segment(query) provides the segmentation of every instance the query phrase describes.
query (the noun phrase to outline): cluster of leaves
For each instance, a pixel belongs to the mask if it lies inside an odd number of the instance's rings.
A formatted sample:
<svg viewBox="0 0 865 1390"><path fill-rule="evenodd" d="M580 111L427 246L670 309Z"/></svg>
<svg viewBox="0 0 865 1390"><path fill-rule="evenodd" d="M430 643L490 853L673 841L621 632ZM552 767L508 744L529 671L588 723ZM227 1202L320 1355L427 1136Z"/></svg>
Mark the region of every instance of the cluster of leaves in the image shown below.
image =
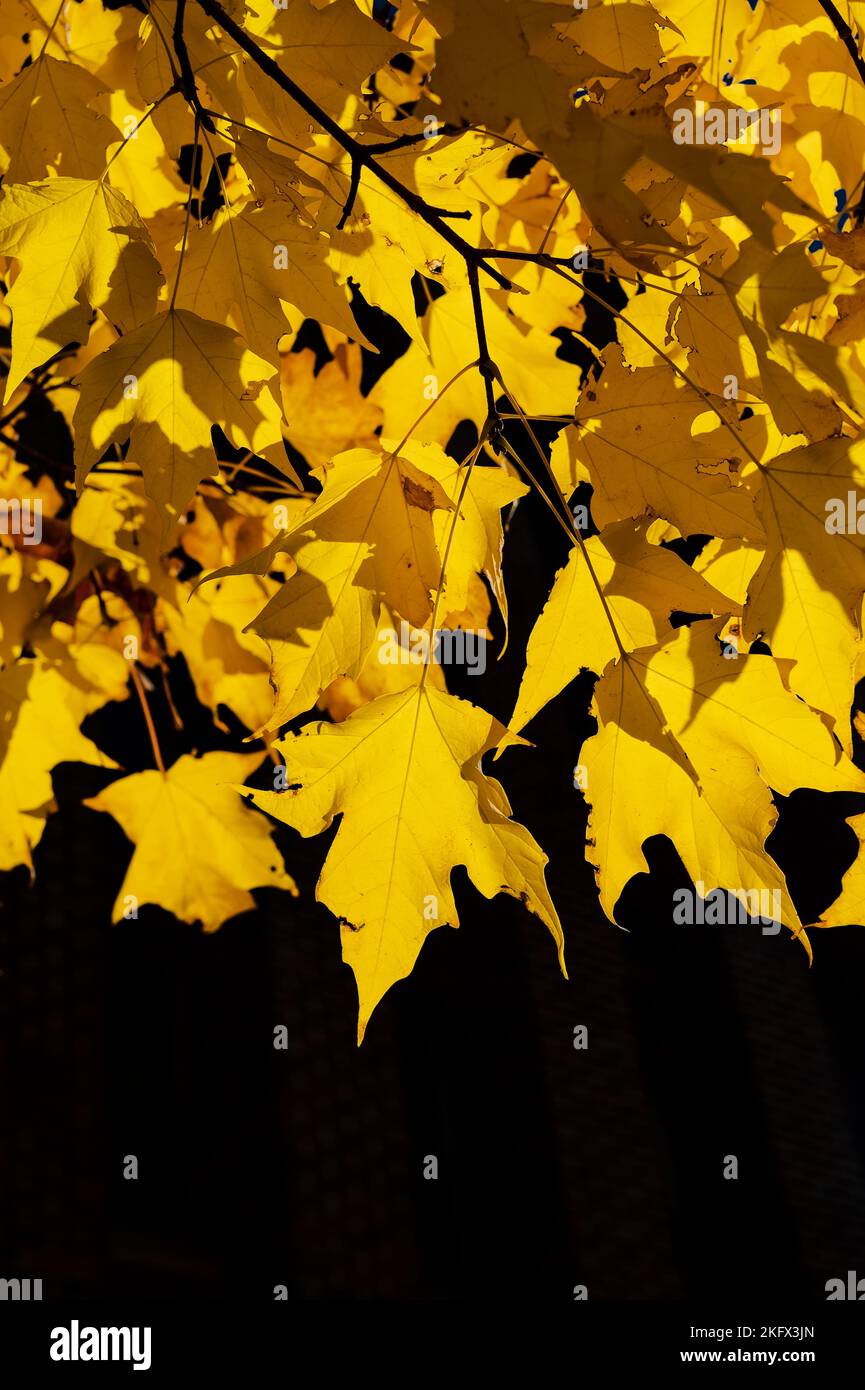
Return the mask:
<svg viewBox="0 0 865 1390"><path fill-rule="evenodd" d="M865 791L852 757L854 684L864 671L862 539L826 529L826 503L865 485L864 231L865 71L850 22L819 0L728 0L720 9L688 0L399 0L151 0L104 9L99 0L5 0L0 28L0 257L4 257L5 393L0 420L0 500L41 503L41 541L2 535L2 869L29 863L52 806L52 769L63 760L115 766L80 725L109 702L137 698L153 733L146 695L182 655L201 703L258 742L165 765L153 732L155 770L117 776L90 804L116 818L135 847L114 913L136 898L214 930L268 884L296 892L258 808L310 837L340 819L316 892L341 923L344 958L357 974L361 1033L384 991L410 972L428 931L458 921L449 878L461 864L480 893L517 895L551 930L563 966L563 933L544 881L545 856L480 760L519 742L527 723L583 670L593 671L596 730L580 754L590 812L587 851L610 919L651 835L668 835L693 879L726 889L780 891L785 925L808 946L781 869L764 846L778 816L772 793ZM507 628L502 514L532 487L541 491L573 547L532 632L516 707L507 723L449 693L439 665L378 662L379 634L396 627L487 629L493 603ZM780 148L680 143L673 112L698 105L780 113ZM366 329L375 310L401 326L406 350L378 373ZM863 919L864 852L820 926ZM583 329L595 309L613 315L616 338L600 351ZM242 788L268 756L276 766L273 792ZM187 846L185 872L165 873L166 836ZM574 522L574 494L587 504L589 525ZM33 446L34 420L55 446Z"/></svg>

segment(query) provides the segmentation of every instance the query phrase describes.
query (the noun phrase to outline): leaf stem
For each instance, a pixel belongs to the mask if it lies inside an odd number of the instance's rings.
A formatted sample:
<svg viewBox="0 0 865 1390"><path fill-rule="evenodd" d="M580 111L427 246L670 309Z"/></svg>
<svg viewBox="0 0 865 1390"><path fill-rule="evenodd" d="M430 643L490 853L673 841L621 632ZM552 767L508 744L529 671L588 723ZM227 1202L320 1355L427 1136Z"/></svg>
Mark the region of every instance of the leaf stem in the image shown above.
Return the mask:
<svg viewBox="0 0 865 1390"><path fill-rule="evenodd" d="M456 527L460 514L460 510L477 460L485 442L490 422L488 419L478 441L469 458L452 514L441 565L439 580L430 621L430 639L427 657L419 684L419 691L423 690L429 668L434 658L436 623L443 593L448 561L456 532Z"/></svg>
<svg viewBox="0 0 865 1390"><path fill-rule="evenodd" d="M61 14L68 0L60 0L60 3L48 30L46 36L42 49L40 50L39 57L41 60L45 53Z"/></svg>
<svg viewBox="0 0 865 1390"><path fill-rule="evenodd" d="M165 775L166 770L162 756L155 727L141 676L134 661L130 667L131 677L139 699L147 728L155 761L159 772Z"/></svg>
<svg viewBox="0 0 865 1390"><path fill-rule="evenodd" d="M393 458L399 455L401 451L419 425L441 400L451 386L468 371L479 364L476 360L466 364L447 382L445 386L431 401L418 418L414 422L397 447L390 453L389 457Z"/></svg>
<svg viewBox="0 0 865 1390"><path fill-rule="evenodd" d="M180 251L172 294L167 313L173 312L179 285L181 272L186 251L193 193L199 143L200 126L198 117L196 114L194 133L194 139L191 164L189 188L183 232Z"/></svg>

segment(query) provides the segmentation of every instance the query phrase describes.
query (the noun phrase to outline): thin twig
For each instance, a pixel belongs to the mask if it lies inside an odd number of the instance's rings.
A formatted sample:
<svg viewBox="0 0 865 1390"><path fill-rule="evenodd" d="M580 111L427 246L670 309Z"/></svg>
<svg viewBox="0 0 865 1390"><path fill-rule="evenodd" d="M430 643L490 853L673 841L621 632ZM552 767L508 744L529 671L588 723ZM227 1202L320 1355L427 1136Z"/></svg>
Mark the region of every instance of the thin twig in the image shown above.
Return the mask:
<svg viewBox="0 0 865 1390"><path fill-rule="evenodd" d="M826 14L851 57L855 67L861 79L865 84L865 60L856 45L855 39L849 26L831 0L819 0L819 4Z"/></svg>
<svg viewBox="0 0 865 1390"><path fill-rule="evenodd" d="M142 679L135 664L131 662L130 669L131 677L139 699L150 739L155 761L159 772L164 775L166 771L149 705L146 696Z"/></svg>
<svg viewBox="0 0 865 1390"><path fill-rule="evenodd" d="M471 263L484 270L501 288L512 289L511 282L486 261L489 253L471 245L450 226L444 215L448 211L431 207L420 194L406 186L372 155L369 149L350 135L316 102L286 74L283 70L227 12L217 0L197 0L204 12L225 31L267 76L303 110L346 152L361 171L366 168L439 234L441 238L461 255L467 264Z"/></svg>

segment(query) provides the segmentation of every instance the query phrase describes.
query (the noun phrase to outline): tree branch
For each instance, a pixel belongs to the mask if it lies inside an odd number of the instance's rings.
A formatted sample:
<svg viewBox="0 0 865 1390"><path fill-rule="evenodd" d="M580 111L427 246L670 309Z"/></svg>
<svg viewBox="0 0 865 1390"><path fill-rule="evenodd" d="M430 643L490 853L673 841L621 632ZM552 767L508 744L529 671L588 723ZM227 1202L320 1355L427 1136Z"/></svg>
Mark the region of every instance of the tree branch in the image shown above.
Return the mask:
<svg viewBox="0 0 865 1390"><path fill-rule="evenodd" d="M865 60L857 47L851 29L838 10L832 0L819 0L820 4L848 51L859 76L865 84ZM855 223L861 223L865 214L865 187L856 205L850 210Z"/></svg>
<svg viewBox="0 0 865 1390"><path fill-rule="evenodd" d="M371 154L388 154L423 142L430 138L425 132L410 134L395 137L391 140L379 142L365 147ZM454 135L462 133L463 128L451 123L441 123L434 132L435 136Z"/></svg>
<svg viewBox="0 0 865 1390"><path fill-rule="evenodd" d="M488 253L473 246L450 227L444 216L445 210L433 208L415 191L407 187L375 158L374 147L364 146L348 133L278 66L225 10L218 0L198 0L199 5L209 17L223 29L266 75L321 127L352 159L352 182L359 182L361 172L365 167L442 237L468 264L473 263L504 289L513 289L510 281L486 261Z"/></svg>
<svg viewBox="0 0 865 1390"><path fill-rule="evenodd" d="M479 349L478 369L484 381L487 405L487 437L494 448L497 445L502 427L497 412L493 382L498 376L498 370L490 355L485 326L477 265L473 262L468 262L467 269Z"/></svg>
<svg viewBox="0 0 865 1390"><path fill-rule="evenodd" d="M186 0L178 0L172 38L180 69L179 83L185 97L192 107L198 120L205 129L216 134L216 129L199 98L194 74L184 36L184 25Z"/></svg>
<svg viewBox="0 0 865 1390"><path fill-rule="evenodd" d="M367 169L398 197L460 255L465 264L469 282L479 353L478 368L484 380L488 412L482 438L495 448L501 435L502 425L496 407L493 382L501 376L488 348L478 271L483 270L498 286L509 291L515 288L509 279L487 261L497 253L473 246L448 225L445 217L468 217L469 212L457 213L431 206L420 194L405 185L375 158L376 153L385 153L399 143L400 137L383 148L381 144L365 146L348 133L266 53L225 10L218 0L198 0L200 7L266 75L321 127L351 158L351 172L348 193L337 227L341 229L349 216L359 188L362 171ZM178 24L182 31L182 10L185 0L180 0Z"/></svg>
<svg viewBox="0 0 865 1390"><path fill-rule="evenodd" d="M861 79L865 84L865 60L857 47L851 29L838 10L832 0L819 0L820 4L849 53Z"/></svg>

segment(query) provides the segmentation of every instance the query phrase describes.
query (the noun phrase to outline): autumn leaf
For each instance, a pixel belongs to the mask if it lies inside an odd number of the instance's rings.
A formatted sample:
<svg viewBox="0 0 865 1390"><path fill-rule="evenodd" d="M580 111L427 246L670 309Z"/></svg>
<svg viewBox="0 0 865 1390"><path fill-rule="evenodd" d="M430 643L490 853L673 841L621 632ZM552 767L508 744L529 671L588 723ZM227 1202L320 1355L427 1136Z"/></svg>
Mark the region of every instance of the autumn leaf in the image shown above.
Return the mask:
<svg viewBox="0 0 865 1390"><path fill-rule="evenodd" d="M415 344L384 374L372 396L384 411L384 432L399 437L411 430L414 438L446 443L461 420L468 419L480 427L485 419L487 406L483 382L476 371L457 376L475 361L478 346L473 338L474 314L469 290L448 293L433 302L424 320L429 357ZM573 367L557 356L557 341L540 332L523 326L503 308L500 292L483 290L485 322L489 347L509 389L513 392L528 415L571 412L578 388L578 377ZM437 399L437 408L418 420L432 399Z"/></svg>
<svg viewBox="0 0 865 1390"><path fill-rule="evenodd" d="M761 530L751 495L741 484L742 472L749 462L748 427L735 423L735 415L723 403L709 402L664 366L627 370L617 348L605 353L605 368L597 382L585 383L576 411L578 432L575 454L585 466L595 489L591 508L598 525L648 513L670 520L683 534L704 533L717 536L760 537Z"/></svg>
<svg viewBox="0 0 865 1390"><path fill-rule="evenodd" d="M96 100L107 90L102 82L72 63L62 62L43 53L36 62L27 66L0 91L0 145L5 153L4 181L8 184L36 182L52 172L67 178L86 180L95 179L106 168L105 150L119 136L110 120L96 109Z"/></svg>
<svg viewBox="0 0 865 1390"><path fill-rule="evenodd" d="M628 521L614 524L571 551L568 563L557 575L547 603L528 641L526 668L510 727L517 732L585 667L601 674L620 654L655 644L669 631L672 612L723 613L731 604L671 551L647 542L647 524Z"/></svg>
<svg viewBox="0 0 865 1390"><path fill-rule="evenodd" d="M865 423L865 78L856 23L834 6L634 0L403 0L286 0L257 7L232 0L150 0L143 8L8 0L0 17L0 346L0 798L0 868L38 872L62 764L118 771L88 805L115 816L134 846L112 919L147 901L210 931L253 907L256 887L297 891L264 822L243 798L309 837L337 822L317 893L336 918L358 986L360 1033L391 986L409 974L431 929L458 921L450 876L461 867L484 897L509 892L544 920L562 961L565 935L545 885L546 856L481 765L486 752L505 759L549 702L583 700L566 745L546 749L590 807L586 856L598 882L597 930L648 865L647 841L666 835L700 896L718 889L744 909L767 893L774 918L819 957L819 937L781 863L793 792L864 794L856 687L864 677ZM862 920L865 825L858 802L844 805L851 831L826 826L848 868L840 891L822 863L806 864L827 927ZM520 812L560 833L556 877L574 884L572 807L545 786Z"/></svg>
<svg viewBox="0 0 865 1390"><path fill-rule="evenodd" d="M18 259L22 269L6 299L13 316L13 358L6 384L6 398L25 376L69 342L85 340L91 310L99 309L127 332L153 315L161 277L147 228L125 197L103 181L92 182L58 177L37 185L5 185L0 196L0 252Z"/></svg>
<svg viewBox="0 0 865 1390"><path fill-rule="evenodd" d="M863 776L843 757L819 717L785 689L773 659L761 655L726 660L709 627L701 625L658 648L645 650L611 665L597 689L594 706L599 731L582 749L589 804L588 852L598 880L602 905L611 918L622 891L633 874L645 871L642 844L653 834L668 834L692 879L710 888L746 888L780 894L781 922L797 935L803 928L781 871L764 846L778 818L770 790L786 795L802 784L823 792L862 790Z"/></svg>
<svg viewBox="0 0 865 1390"><path fill-rule="evenodd" d="M563 936L543 878L546 859L528 831L510 819L510 809L499 785L480 772L480 758L504 732L493 718L473 706L437 691L419 688L373 701L339 725L308 725L301 735L275 745L286 760L287 791L251 793L256 805L307 836L322 832L340 814L341 823L317 887L317 897L342 920L343 957L356 973L359 999L358 1041L362 1038L371 1013L387 989L411 971L426 935L438 925L460 925L450 883L452 868L462 863L478 891L488 898L502 891L521 899L551 930L563 966Z"/></svg>
<svg viewBox="0 0 865 1390"><path fill-rule="evenodd" d="M782 454L763 470L758 506L766 528L766 551L749 585L744 617L745 634L752 640L759 635L770 644L774 656L791 660L790 685L814 709L826 712L847 755L853 754L850 717L857 662L863 649L861 617L865 580L865 548L857 529L848 534L848 494L863 483L862 449L846 440L827 440Z"/></svg>
<svg viewBox="0 0 865 1390"><path fill-rule="evenodd" d="M215 931L231 917L254 908L251 889L268 886L297 891L284 869L265 822L251 814L233 792L230 783L249 776L261 762L261 754L244 755L209 753L199 759L184 756L166 772L147 771L117 780L84 804L115 817L135 848L113 908L112 920L119 923L132 906L156 904L186 922L200 922L206 930Z"/></svg>
<svg viewBox="0 0 865 1390"><path fill-rule="evenodd" d="M106 768L117 766L80 728L85 717L103 707L110 698L117 698L126 691L116 687L117 667L111 659L120 660L115 653L101 652L100 663L106 658L114 683L104 682L105 663L99 671L85 665L84 652L69 649L69 631L54 642L50 652L9 664L0 673L0 799L3 809L0 837L0 869L7 870L21 864L33 867L32 853L41 838L48 815L53 808L53 770L63 762L78 762Z"/></svg>
<svg viewBox="0 0 865 1390"><path fill-rule="evenodd" d="M280 440L280 409L267 383L272 369L252 352L229 330L184 310L170 309L124 337L93 361L81 376L81 396L74 418L77 474L80 486L111 444L129 442L144 475L146 491L163 513L165 527L187 505L200 479L217 473L211 438L211 426L218 423L232 441L259 452Z"/></svg>
<svg viewBox="0 0 865 1390"><path fill-rule="evenodd" d="M282 336L298 329L304 317L319 320L358 338L359 334L344 294L337 288L327 263L328 245L316 232L288 218L282 205L272 202L259 209L252 203L219 211L211 225L191 231L177 301L179 307L218 321L232 322L253 352L278 366L277 344ZM297 311L291 320L285 309L291 304Z"/></svg>
<svg viewBox="0 0 865 1390"><path fill-rule="evenodd" d="M362 363L360 350L355 344L338 345L333 359L315 372L315 354L310 349L285 354L280 365L280 386L288 439L314 469L321 467L335 456L354 446L371 447L381 423L381 412L360 389Z"/></svg>

